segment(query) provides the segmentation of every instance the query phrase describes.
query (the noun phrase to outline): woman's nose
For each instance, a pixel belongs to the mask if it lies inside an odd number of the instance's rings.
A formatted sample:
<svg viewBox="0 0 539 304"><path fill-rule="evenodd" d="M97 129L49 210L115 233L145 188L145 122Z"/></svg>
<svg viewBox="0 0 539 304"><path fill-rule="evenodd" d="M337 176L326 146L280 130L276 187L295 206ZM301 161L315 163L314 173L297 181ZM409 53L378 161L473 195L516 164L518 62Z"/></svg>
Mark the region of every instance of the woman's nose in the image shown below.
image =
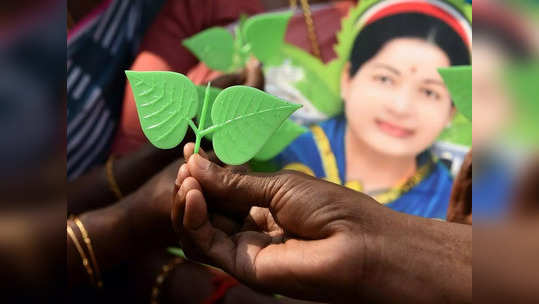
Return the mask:
<svg viewBox="0 0 539 304"><path fill-rule="evenodd" d="M405 90L403 89L398 92L394 97L392 101L386 105L388 111L397 116L405 116L409 115L412 109L413 105L413 99L412 94L410 94L409 90Z"/></svg>

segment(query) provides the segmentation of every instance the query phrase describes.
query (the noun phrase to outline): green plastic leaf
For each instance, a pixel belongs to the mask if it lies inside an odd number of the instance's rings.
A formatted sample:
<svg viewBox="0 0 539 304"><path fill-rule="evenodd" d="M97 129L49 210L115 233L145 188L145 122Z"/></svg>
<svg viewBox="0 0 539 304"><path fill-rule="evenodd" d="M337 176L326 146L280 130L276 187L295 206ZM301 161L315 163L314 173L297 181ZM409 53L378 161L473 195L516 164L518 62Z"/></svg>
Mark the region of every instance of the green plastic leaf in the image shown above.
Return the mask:
<svg viewBox="0 0 539 304"><path fill-rule="evenodd" d="M283 44L285 34L287 25L292 15L292 12L286 12L284 13L271 13L263 14L249 18L245 23L244 27L244 31L247 42L251 46L251 51L259 61L266 63L278 54Z"/></svg>
<svg viewBox="0 0 539 304"><path fill-rule="evenodd" d="M439 72L448 88L452 99L459 112L461 112L464 116L470 120L472 120L472 66L456 66L454 67L437 69Z"/></svg>
<svg viewBox="0 0 539 304"><path fill-rule="evenodd" d="M217 96L212 109L211 115L214 125L213 146L218 158L226 164L236 165L245 163L256 155L268 140L288 117L301 106L296 104L292 104L254 88L243 86L233 86L224 90Z"/></svg>
<svg viewBox="0 0 539 304"><path fill-rule="evenodd" d="M145 135L154 146L163 149L168 149L177 146L182 140L186 133L188 125L188 121L194 117L198 111L199 105L197 91L193 83L184 75L177 73L165 71L138 72L134 71L125 71L133 92L141 126Z"/></svg>
<svg viewBox="0 0 539 304"><path fill-rule="evenodd" d="M218 95L222 90L218 88L212 87L210 87L209 94L210 94L209 99L209 109L211 109L215 100ZM197 88L199 100L200 104L204 103L203 102L206 86L196 86ZM206 116L206 123L204 123L208 126L212 126L213 124L212 120L210 116ZM202 109L202 107L199 107L196 117L197 121L200 122L200 118ZM206 139L211 140L212 140L213 136L213 134L209 133L211 134L205 135Z"/></svg>
<svg viewBox="0 0 539 304"><path fill-rule="evenodd" d="M182 44L190 50L198 59L206 64L211 69L228 72L231 69L234 52L234 40L231 33L226 29L219 27L214 27L203 31L189 38L182 41Z"/></svg>
<svg viewBox="0 0 539 304"><path fill-rule="evenodd" d="M273 158L276 156L283 150L293 141L299 136L307 131L308 129L295 123L291 120L287 119L271 137L257 154L254 158L255 160L262 161L268 160Z"/></svg>

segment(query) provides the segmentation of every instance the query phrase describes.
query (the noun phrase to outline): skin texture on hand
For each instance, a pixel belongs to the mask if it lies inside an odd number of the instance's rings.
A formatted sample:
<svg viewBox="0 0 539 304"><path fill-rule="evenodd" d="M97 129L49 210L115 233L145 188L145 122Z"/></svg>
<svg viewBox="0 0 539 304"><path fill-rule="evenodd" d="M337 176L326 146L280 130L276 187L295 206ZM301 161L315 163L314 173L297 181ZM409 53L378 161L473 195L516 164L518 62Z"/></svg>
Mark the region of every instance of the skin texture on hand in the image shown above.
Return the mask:
<svg viewBox="0 0 539 304"><path fill-rule="evenodd" d="M471 228L465 225L447 223L400 214L384 207L366 195L334 184L296 173L286 171L271 175L255 175L241 174L219 166L205 159L205 154L193 155L188 145L184 150L187 161L178 172L171 216L184 250L190 258L218 266L248 285L261 290L309 300L340 302L363 300L386 302L471 302Z"/></svg>

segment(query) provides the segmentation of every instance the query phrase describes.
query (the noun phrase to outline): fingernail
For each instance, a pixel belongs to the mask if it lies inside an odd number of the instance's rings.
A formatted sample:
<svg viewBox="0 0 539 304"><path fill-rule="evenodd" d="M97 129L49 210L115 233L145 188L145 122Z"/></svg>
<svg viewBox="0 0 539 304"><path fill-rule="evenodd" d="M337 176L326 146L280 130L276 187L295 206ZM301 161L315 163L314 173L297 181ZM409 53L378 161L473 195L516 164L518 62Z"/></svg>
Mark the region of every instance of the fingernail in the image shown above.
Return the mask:
<svg viewBox="0 0 539 304"><path fill-rule="evenodd" d="M195 164L197 167L203 170L207 170L210 167L211 163L206 159L197 154L196 153L193 157Z"/></svg>

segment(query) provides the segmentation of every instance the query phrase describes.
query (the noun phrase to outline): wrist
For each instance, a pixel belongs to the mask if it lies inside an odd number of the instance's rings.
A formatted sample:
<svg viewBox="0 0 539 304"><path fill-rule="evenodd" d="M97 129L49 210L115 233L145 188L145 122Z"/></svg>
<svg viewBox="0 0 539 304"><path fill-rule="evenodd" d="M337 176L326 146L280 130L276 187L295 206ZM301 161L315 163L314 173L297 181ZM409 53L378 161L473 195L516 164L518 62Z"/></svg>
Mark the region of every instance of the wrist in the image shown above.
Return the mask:
<svg viewBox="0 0 539 304"><path fill-rule="evenodd" d="M96 259L101 268L104 270L124 260L128 259L125 252L129 252L129 232L125 224L127 217L126 210L122 208L119 204L115 204L108 207L84 213L79 216L80 221L84 224L94 247Z"/></svg>
<svg viewBox="0 0 539 304"><path fill-rule="evenodd" d="M438 302L444 299L458 299L466 302L472 290L467 290L467 285L471 286L471 227L466 225L454 224L431 219L417 217L389 210L387 219L382 220L378 230L367 238L366 264L360 285L362 299L385 302Z"/></svg>
<svg viewBox="0 0 539 304"><path fill-rule="evenodd" d="M126 218L124 222L128 228L131 239L134 240L137 252L157 246L167 246L174 243L176 236L173 230L170 218L170 212L163 212L162 208L156 205L155 201L159 200L146 191L141 190L137 190L129 196L124 199L120 203L125 211Z"/></svg>

